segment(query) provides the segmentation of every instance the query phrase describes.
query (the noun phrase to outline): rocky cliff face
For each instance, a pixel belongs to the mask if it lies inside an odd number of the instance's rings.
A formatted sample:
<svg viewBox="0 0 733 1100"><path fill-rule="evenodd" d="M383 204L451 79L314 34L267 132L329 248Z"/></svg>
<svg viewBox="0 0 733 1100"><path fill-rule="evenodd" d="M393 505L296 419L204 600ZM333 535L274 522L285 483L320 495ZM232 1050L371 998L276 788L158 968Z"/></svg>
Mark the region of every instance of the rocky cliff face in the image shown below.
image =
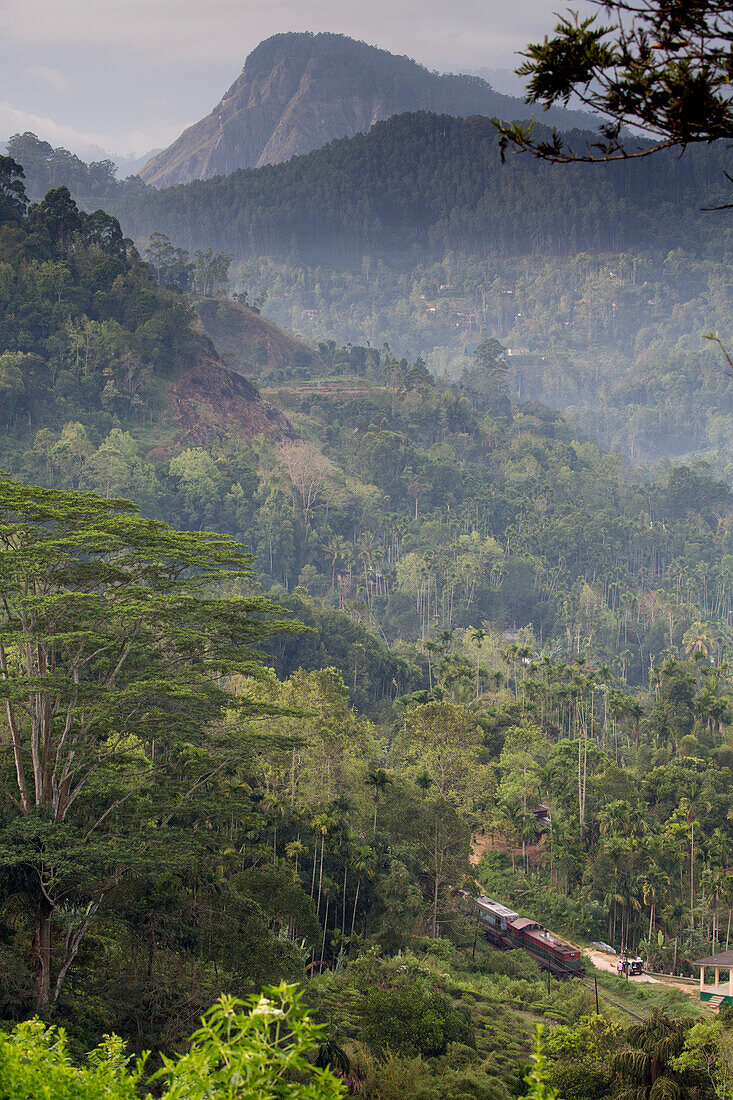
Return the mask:
<svg viewBox="0 0 733 1100"><path fill-rule="evenodd" d="M375 122L406 111L424 110L464 117L476 114L513 119L529 118L537 112L545 124L567 129L577 126L589 129L589 115L556 109L541 113L519 99L495 93L489 84L478 77L435 74L411 61L338 34L279 34L261 43L248 57L242 73L209 116L187 129L172 145L151 159L139 173L147 183L162 187L230 173L238 169L278 163L321 146L334 139L368 130Z"/></svg>

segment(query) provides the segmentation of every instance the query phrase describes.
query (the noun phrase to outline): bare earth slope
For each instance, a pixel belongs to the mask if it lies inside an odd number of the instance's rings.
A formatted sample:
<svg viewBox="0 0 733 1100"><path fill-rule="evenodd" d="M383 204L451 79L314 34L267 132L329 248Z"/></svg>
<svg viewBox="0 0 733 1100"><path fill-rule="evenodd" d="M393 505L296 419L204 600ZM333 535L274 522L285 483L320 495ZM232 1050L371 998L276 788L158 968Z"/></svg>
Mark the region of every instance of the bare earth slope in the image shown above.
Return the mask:
<svg viewBox="0 0 733 1100"><path fill-rule="evenodd" d="M519 99L494 92L489 84L476 76L435 74L413 61L340 35L293 33L276 35L262 42L247 58L243 71L210 115L188 128L173 144L152 158L139 173L146 182L159 188L230 173L238 169L282 162L295 155L306 153L335 139L368 130L376 122L402 112L424 110L461 117L478 114L519 120L540 113L542 122L565 129L589 127L590 115L557 109L541 113Z"/></svg>
<svg viewBox="0 0 733 1100"><path fill-rule="evenodd" d="M199 328L191 353L182 358L172 375L165 379L162 422L164 438L148 457L158 453L162 457L187 446L205 446L216 440L235 439L248 440L261 434L277 441L294 436L292 426L282 412L263 398L255 384L225 362L206 333Z"/></svg>
<svg viewBox="0 0 733 1100"><path fill-rule="evenodd" d="M200 299L196 304L200 327L212 341L219 355L229 369L246 378L258 378L265 372L286 368L298 368L314 375L323 373L319 358L307 345L251 309L229 299Z"/></svg>
<svg viewBox="0 0 733 1100"><path fill-rule="evenodd" d="M203 355L193 367L184 372L170 388L168 394L174 421L179 431L177 445L205 445L215 438L223 439L231 436L249 439L257 435L264 435L277 440L293 435L292 428L284 415L261 397L258 390L245 378L224 367L213 350L211 355Z"/></svg>

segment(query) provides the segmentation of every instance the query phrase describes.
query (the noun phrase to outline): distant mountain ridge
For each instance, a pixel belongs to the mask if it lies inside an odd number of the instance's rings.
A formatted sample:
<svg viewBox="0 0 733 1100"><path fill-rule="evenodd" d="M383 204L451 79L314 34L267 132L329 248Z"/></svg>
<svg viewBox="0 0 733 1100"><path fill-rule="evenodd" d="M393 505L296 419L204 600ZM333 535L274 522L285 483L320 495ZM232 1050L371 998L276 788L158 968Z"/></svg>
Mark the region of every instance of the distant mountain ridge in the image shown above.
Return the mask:
<svg viewBox="0 0 733 1100"><path fill-rule="evenodd" d="M369 130L374 123L403 112L422 110L461 117L484 115L515 119L541 116L543 123L566 129L591 126L591 115L554 109L544 113L518 99L495 92L487 82L476 76L435 74L412 60L338 34L284 33L266 39L247 57L243 71L210 115L185 130L174 143L154 157L138 173L146 183L161 187L229 174L238 169L279 163L317 148L333 140Z"/></svg>

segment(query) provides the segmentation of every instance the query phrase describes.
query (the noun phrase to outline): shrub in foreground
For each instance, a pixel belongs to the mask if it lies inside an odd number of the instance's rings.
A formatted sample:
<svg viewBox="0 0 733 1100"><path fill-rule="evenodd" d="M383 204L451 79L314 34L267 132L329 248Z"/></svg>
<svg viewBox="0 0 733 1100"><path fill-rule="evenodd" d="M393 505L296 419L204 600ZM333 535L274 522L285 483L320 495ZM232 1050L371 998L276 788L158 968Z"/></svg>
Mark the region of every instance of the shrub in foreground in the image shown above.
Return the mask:
<svg viewBox="0 0 733 1100"><path fill-rule="evenodd" d="M188 1051L170 1058L164 1056L162 1069L146 1078L144 1057L132 1060L119 1036L107 1036L79 1067L70 1060L64 1029L47 1026L37 1019L20 1024L9 1034L0 1033L0 1100L139 1100L140 1095L151 1098L147 1086L155 1083L162 1100L207 1100L214 1097L224 1100L260 1100L265 1097L293 1100L337 1100L345 1095L344 1085L326 1068L319 1068L308 1062L307 1055L316 1048L321 1030L307 1015L296 987L282 984L242 1001L224 995L203 1017L201 1028L192 1035Z"/></svg>

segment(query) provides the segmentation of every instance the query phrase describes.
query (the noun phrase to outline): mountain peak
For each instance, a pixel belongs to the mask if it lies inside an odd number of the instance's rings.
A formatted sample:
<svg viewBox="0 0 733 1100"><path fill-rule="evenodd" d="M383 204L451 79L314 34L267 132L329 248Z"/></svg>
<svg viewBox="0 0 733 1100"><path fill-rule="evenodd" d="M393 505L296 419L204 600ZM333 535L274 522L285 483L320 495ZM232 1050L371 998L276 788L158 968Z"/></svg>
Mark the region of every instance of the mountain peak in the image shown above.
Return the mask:
<svg viewBox="0 0 733 1100"><path fill-rule="evenodd" d="M530 119L534 110L518 98L500 95L481 77L435 73L411 59L336 33L287 32L274 35L260 43L248 56L241 73L210 114L187 129L173 144L151 159L139 173L147 183L160 187L229 174L236 170L281 162L337 139L367 131L376 122L404 112L422 110L457 116L486 115L514 119ZM589 125L589 115L555 109L543 113L542 122L567 129Z"/></svg>

